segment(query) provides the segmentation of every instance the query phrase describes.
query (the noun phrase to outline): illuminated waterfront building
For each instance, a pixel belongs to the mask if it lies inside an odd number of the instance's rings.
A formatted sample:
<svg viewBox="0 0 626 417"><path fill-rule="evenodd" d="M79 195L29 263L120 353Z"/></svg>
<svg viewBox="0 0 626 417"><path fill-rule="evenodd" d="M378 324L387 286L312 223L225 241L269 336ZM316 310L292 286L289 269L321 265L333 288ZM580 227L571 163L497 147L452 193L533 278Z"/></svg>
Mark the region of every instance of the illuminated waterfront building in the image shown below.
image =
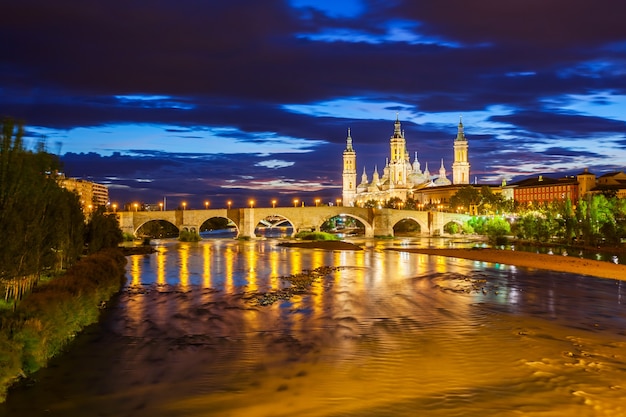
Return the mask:
<svg viewBox="0 0 626 417"><path fill-rule="evenodd" d="M104 185L81 179L62 177L59 182L60 186L77 194L79 198L83 211L87 212L92 210L99 206L106 206L109 200L108 188Z"/></svg>
<svg viewBox="0 0 626 417"><path fill-rule="evenodd" d="M579 198L583 198L588 194L597 194L614 195L620 198L626 198L626 174L620 171L608 173L598 177L587 169L574 176L569 176L556 179L543 175L525 179L503 187L502 193L505 198L513 199L519 203L542 203L556 201L570 200L576 202Z"/></svg>
<svg viewBox="0 0 626 417"><path fill-rule="evenodd" d="M454 161L452 165L452 181L448 179L443 157L437 175L431 175L426 162L423 172L416 151L412 164L407 147L405 133L402 129L400 121L396 117L393 134L390 138L390 154L386 160L381 176L376 165L370 181L365 166L359 183L357 185L356 152L353 147L353 142L349 128L346 143L346 148L343 153L343 181L342 196L344 205L351 206L362 206L365 202L373 200L382 203L394 198L405 201L409 198L422 202L428 199L428 195L433 193L428 190L442 186L437 194L443 194L445 199L455 193L461 186L469 184L470 172L470 165L468 155L468 142L465 136L462 120L459 121L457 135L453 143Z"/></svg>

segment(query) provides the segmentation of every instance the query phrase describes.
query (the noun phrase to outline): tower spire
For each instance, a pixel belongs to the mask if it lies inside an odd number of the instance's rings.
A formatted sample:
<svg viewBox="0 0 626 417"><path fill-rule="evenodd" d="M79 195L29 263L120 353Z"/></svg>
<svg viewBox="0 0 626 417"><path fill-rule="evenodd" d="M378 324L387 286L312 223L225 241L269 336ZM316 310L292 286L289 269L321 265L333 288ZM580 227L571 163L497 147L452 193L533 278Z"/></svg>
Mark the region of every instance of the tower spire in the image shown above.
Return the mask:
<svg viewBox="0 0 626 417"><path fill-rule="evenodd" d="M354 151L353 147L352 146L351 130L352 129L348 128L346 142L347 142L346 147L346 151Z"/></svg>
<svg viewBox="0 0 626 417"><path fill-rule="evenodd" d="M456 141L465 141L466 139L464 133L464 128L462 120L462 116L461 114L460 119L458 126L458 130L457 134Z"/></svg>

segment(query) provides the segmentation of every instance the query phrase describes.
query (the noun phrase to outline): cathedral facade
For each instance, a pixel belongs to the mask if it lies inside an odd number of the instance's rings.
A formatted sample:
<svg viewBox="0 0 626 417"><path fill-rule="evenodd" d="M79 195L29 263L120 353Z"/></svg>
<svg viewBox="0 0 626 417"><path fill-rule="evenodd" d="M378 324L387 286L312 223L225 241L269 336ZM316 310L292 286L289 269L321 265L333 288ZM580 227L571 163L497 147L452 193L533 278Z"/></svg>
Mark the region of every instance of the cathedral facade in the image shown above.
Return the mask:
<svg viewBox="0 0 626 417"><path fill-rule="evenodd" d="M422 190L433 187L441 187L453 185L469 184L470 168L468 157L468 144L461 119L459 122L457 135L454 141L454 161L452 165L452 181L448 179L443 159L437 175L432 175L429 170L427 162L423 171L416 152L412 164L407 149L405 136L398 118L396 118L393 134L390 138L390 153L386 161L381 175L376 165L370 180L365 167L359 182L357 182L356 153L353 147L351 134L349 128L346 143L346 148L343 153L343 185L342 192L343 204L347 206L363 206L367 201L374 200L381 204L392 198L398 198L403 201L414 197Z"/></svg>

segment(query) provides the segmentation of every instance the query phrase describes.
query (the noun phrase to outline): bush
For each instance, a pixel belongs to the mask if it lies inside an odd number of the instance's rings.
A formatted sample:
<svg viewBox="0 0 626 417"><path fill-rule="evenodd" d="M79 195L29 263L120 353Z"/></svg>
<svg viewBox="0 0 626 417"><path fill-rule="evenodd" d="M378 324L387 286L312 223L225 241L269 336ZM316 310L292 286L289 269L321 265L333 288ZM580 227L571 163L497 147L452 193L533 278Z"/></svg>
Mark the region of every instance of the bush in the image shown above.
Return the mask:
<svg viewBox="0 0 626 417"><path fill-rule="evenodd" d="M186 231L188 230L182 230L179 235L179 240L185 242L196 242L201 240L201 239L200 235L196 232Z"/></svg>
<svg viewBox="0 0 626 417"><path fill-rule="evenodd" d="M60 352L67 343L86 326L97 321L102 303L107 301L120 290L125 280L125 258L119 250L111 249L84 258L63 275L37 287L17 305L16 311L11 314L5 312L0 333L0 402L9 384L23 373L31 373L46 365L49 359Z"/></svg>
<svg viewBox="0 0 626 417"><path fill-rule="evenodd" d="M339 237L333 234L324 232L314 232L304 231L302 232L298 232L295 236L296 239L308 240L319 241L325 241L340 240Z"/></svg>

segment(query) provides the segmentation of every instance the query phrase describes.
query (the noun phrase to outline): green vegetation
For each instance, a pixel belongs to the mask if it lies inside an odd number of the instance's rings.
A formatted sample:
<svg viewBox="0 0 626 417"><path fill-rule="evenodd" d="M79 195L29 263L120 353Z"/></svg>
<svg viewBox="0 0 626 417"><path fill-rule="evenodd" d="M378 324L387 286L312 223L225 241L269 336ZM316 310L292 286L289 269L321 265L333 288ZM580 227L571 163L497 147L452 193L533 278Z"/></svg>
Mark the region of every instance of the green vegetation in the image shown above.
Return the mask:
<svg viewBox="0 0 626 417"><path fill-rule="evenodd" d="M490 215L511 212L513 209L513 200L507 200L500 194L494 194L490 186L483 186L479 189L471 185L467 185L461 189L454 195L450 199L449 206L451 210L463 213L468 213L476 215Z"/></svg>
<svg viewBox="0 0 626 417"><path fill-rule="evenodd" d="M116 218L100 209L93 211L89 219L85 219L78 196L60 186L58 182L60 164L57 157L46 152L43 143L39 143L36 151L27 150L23 143L24 128L6 117L0 123L0 236L4 236L3 248L0 252L0 290L4 295L0 308L0 403L9 384L20 376L39 369L85 326L98 320L99 307L121 288L125 272L125 258L117 248L123 237ZM84 253L90 254L80 260Z"/></svg>
<svg viewBox="0 0 626 417"><path fill-rule="evenodd" d="M508 221L501 217L495 217L488 219L485 223L485 234L488 236L490 243L497 245L503 245L507 243L507 239L506 236L509 235L511 230Z"/></svg>
<svg viewBox="0 0 626 417"><path fill-rule="evenodd" d="M179 240L185 242L196 242L201 240L199 233L194 231L182 230L179 235Z"/></svg>
<svg viewBox="0 0 626 417"><path fill-rule="evenodd" d="M46 152L43 142L38 144L36 151L27 150L23 144L24 127L11 119L3 118L0 128L0 236L4 237L3 248L0 252L0 291L4 292L4 300L17 302L38 283L42 275L54 274L74 264L84 252L93 253L105 248L116 247L122 240L122 235L115 218L106 214L102 209L95 210L86 222L77 195L59 186L58 175L61 166L57 157Z"/></svg>
<svg viewBox="0 0 626 417"><path fill-rule="evenodd" d="M295 236L296 239L307 240L319 241L323 241L340 240L336 235L330 233L322 232L317 232L301 231L303 232L298 232Z"/></svg>
<svg viewBox="0 0 626 417"><path fill-rule="evenodd" d="M601 194L589 195L579 200L576 206L569 200L529 206L518 211L519 216L514 224L513 232L517 238L545 242L556 242L566 244L576 243L588 246L594 246L604 244L619 244L621 240L626 237L626 200L615 197L607 197Z"/></svg>
<svg viewBox="0 0 626 417"><path fill-rule="evenodd" d="M77 195L62 188L57 184L56 175L60 165L56 157L45 152L43 144L39 143L37 152L26 151L22 139L24 131L22 126L16 124L10 119L4 119L1 126L0 139L0 236L3 236L3 247L0 253L0 285L5 284L4 288L18 288L17 294L5 289L5 298L19 296L36 282L42 271L63 269L75 262L82 253L84 244L83 238L84 220Z"/></svg>
<svg viewBox="0 0 626 417"><path fill-rule="evenodd" d="M450 223L445 224L443 229L445 233L452 234L457 234L461 232L462 230L461 226L453 222L448 222Z"/></svg>
<svg viewBox="0 0 626 417"><path fill-rule="evenodd" d="M84 327L97 321L101 305L118 292L125 278L125 266L126 260L119 250L111 249L84 258L61 276L39 285L17 307L15 311L6 310L1 313L2 323L0 330L0 403L3 399L8 386L21 375L31 373L46 365L47 361L62 350L65 345Z"/></svg>

